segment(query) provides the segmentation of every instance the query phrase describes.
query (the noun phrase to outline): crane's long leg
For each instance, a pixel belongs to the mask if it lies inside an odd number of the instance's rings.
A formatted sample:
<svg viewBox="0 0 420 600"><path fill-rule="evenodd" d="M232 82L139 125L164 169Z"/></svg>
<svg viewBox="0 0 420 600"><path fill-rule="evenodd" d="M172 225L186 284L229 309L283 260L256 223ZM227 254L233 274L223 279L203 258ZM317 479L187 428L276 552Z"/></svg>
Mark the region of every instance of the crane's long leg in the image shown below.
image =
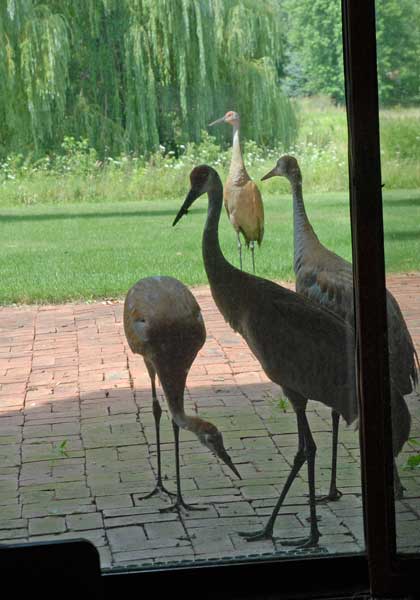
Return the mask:
<svg viewBox="0 0 420 600"><path fill-rule="evenodd" d="M316 503L323 503L331 501L335 501L341 498L342 492L336 487L337 467L338 434L340 414L333 410L331 411L332 423L332 453L331 474L329 494L322 496L316 496Z"/></svg>
<svg viewBox="0 0 420 600"><path fill-rule="evenodd" d="M247 541L255 541L263 539L272 539L275 520L286 496L293 482L305 461L308 460L308 474L310 498L310 509L311 529L309 538L296 540L286 540L282 542L286 545L294 545L304 547L313 546L317 544L320 536L317 524L315 498L315 474L314 476L316 447L311 433L304 408L300 408L296 411L298 431L298 449L292 467L276 505L266 525L261 531L253 533L239 532L239 534L247 539Z"/></svg>
<svg viewBox="0 0 420 600"><path fill-rule="evenodd" d="M283 545L302 547L311 547L317 545L321 534L320 534L317 523L315 495L315 466L316 446L309 425L305 411L300 411L297 413L298 423L300 421L303 432L308 471L309 502L310 506L310 534L308 538L285 540L281 541Z"/></svg>
<svg viewBox="0 0 420 600"><path fill-rule="evenodd" d="M155 422L157 453L157 473L156 484L153 490L146 495L140 498L140 500L147 499L157 494L165 493L171 496L177 495L171 492L163 485L161 467L160 431L160 422L162 411L157 397L155 381L156 375L155 371L152 365L145 361L151 381L153 403L152 408Z"/></svg>
<svg viewBox="0 0 420 600"><path fill-rule="evenodd" d="M250 247L252 259L253 272L255 275L255 263L254 248L255 246L254 241L251 241L250 243Z"/></svg>
<svg viewBox="0 0 420 600"><path fill-rule="evenodd" d="M180 463L179 458L179 426L173 421L172 421L175 443L176 470L177 490L176 499L174 503L168 507L160 509L160 512L164 513L183 508L188 511L202 511L208 509L205 507L199 507L190 505L184 502L181 491Z"/></svg>
<svg viewBox="0 0 420 600"><path fill-rule="evenodd" d="M337 465L338 433L340 416L336 411L332 410L331 412L332 420L332 460L330 486L329 493L323 496L316 496L316 503L323 503L331 501L336 501L342 497L342 492L336 487ZM401 482L396 464L394 459L394 493L395 499L399 499L403 498L405 489Z"/></svg>
<svg viewBox="0 0 420 600"><path fill-rule="evenodd" d="M237 242L239 254L240 268L242 271L242 245L239 231L237 231Z"/></svg>

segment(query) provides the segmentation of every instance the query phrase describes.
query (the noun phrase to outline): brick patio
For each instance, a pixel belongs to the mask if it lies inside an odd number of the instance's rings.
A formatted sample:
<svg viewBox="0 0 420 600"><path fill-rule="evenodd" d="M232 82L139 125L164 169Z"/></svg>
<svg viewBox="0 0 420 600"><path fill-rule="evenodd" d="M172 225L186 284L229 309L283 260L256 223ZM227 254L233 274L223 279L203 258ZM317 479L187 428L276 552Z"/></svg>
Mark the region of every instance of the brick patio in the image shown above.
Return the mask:
<svg viewBox="0 0 420 600"><path fill-rule="evenodd" d="M182 486L187 501L208 506L206 512L160 514L159 509L169 502L164 498L141 499L154 485L156 450L149 379L141 357L134 356L127 347L122 325L122 302L0 308L0 541L6 543L86 537L99 548L103 568L152 565L157 563L290 552L277 541L245 542L236 531L253 530L261 526L275 503L297 446L295 418L290 406L279 405L280 389L268 380L241 337L230 330L215 307L207 287L193 289L202 308L207 329L207 340L189 375L185 409L214 422L224 434L225 444L243 478L241 482L188 432L181 432ZM352 428L340 428L338 483L345 495L337 502L319 506L320 546L316 552L360 552L363 548L358 435ZM420 471L399 470L407 490L405 499L396 505L400 549L420 551ZM275 534L280 538L302 536L308 529L305 469L295 482L277 520ZM420 274L390 276L388 286L398 299L420 354ZM330 414L321 404L310 402L308 412L317 447L317 490L327 491L330 461ZM163 398L162 437L163 467L168 487L174 489L174 458L172 428ZM413 419L412 437L420 438L420 403L412 397L408 400ZM403 466L414 447L407 444L397 463Z"/></svg>

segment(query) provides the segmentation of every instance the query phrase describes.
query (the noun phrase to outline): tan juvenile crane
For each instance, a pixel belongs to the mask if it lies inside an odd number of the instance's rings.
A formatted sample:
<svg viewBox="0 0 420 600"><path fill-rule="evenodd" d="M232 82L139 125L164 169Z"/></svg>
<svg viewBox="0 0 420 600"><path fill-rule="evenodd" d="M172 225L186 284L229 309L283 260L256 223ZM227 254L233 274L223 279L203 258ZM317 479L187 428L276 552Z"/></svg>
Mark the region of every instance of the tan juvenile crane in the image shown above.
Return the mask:
<svg viewBox="0 0 420 600"><path fill-rule="evenodd" d="M264 230L264 209L261 194L256 184L251 180L244 163L240 145L240 117L238 113L233 111L228 111L224 116L211 123L209 127L219 123L229 123L233 129L232 155L228 177L224 187L224 203L230 221L236 232L239 255L240 266L242 270L242 246L240 234L244 237L247 247L251 249L253 270L255 274L255 267L254 246L256 241L259 246L263 240Z"/></svg>
<svg viewBox="0 0 420 600"><path fill-rule="evenodd" d="M295 157L284 155L277 162L275 167L261 179L266 180L274 176L284 176L290 181L293 201L294 239L294 270L296 278L296 291L316 303L327 307L342 317L353 326L354 320L353 295L353 277L351 264L324 246L319 240L308 218L305 208L302 190L302 177L298 162ZM390 373L395 389L403 396L412 392L418 381L418 376L416 367L417 355L413 342L398 304L394 296L387 290L388 341L390 361ZM336 485L336 473L339 415L332 410L332 421L333 437L331 481L329 493L322 500L335 500L342 496ZM394 457L401 451L401 442L407 441L408 431L403 437L397 431L394 435ZM395 496L401 499L404 489L399 479L398 472L395 466L394 472ZM393 418L393 429L399 429L399 423Z"/></svg>
<svg viewBox="0 0 420 600"><path fill-rule="evenodd" d="M184 410L184 393L188 372L198 352L204 344L206 337L206 331L200 308L195 298L184 284L172 277L157 276L141 279L128 291L124 306L124 329L129 346L132 352L142 355L150 377L151 383L157 447L157 476L156 487L146 498L162 491L175 496L164 488L161 473L160 422L162 410L157 397L155 381L157 375L162 386L172 418L175 446L177 492L175 503L162 511L184 508L188 510L204 510L187 504L182 499L179 454L179 428L185 429L194 433L202 444L218 457L240 478L239 474L224 447L222 435L215 425L196 416L187 415Z"/></svg>

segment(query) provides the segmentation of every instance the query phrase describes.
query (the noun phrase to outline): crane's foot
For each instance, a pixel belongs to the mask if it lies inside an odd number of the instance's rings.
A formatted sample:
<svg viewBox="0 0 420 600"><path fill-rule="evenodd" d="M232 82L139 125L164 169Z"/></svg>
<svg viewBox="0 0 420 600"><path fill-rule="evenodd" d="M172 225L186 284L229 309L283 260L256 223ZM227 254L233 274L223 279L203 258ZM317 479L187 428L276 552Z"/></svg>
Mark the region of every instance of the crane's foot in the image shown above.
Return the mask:
<svg viewBox="0 0 420 600"><path fill-rule="evenodd" d="M287 546L299 548L305 548L314 547L318 545L319 539L321 534L317 530L311 534L309 538L304 538L280 540L279 543L283 546ZM268 539L275 540L272 529L267 527L263 529L254 533L238 532L238 534L249 542L255 541L259 541Z"/></svg>
<svg viewBox="0 0 420 600"><path fill-rule="evenodd" d="M333 502L338 500L342 497L343 493L339 490L334 486L335 487L331 487L329 493L325 495L317 495L315 498L315 502L318 504L324 504L328 502Z"/></svg>
<svg viewBox="0 0 420 600"><path fill-rule="evenodd" d="M402 500L404 497L404 493L406 489L401 483L400 485L398 485L394 486L394 499L397 500Z"/></svg>
<svg viewBox="0 0 420 600"><path fill-rule="evenodd" d="M309 548L317 546L319 541L320 535L319 531L314 531L308 538L288 539L280 541L280 545L284 546L300 548Z"/></svg>
<svg viewBox="0 0 420 600"><path fill-rule="evenodd" d="M149 493L144 496L140 497L139 496L139 500L143 500L148 499L156 495L163 496L161 495L165 494L171 497L176 497L176 493L171 492L165 488L165 487L162 482L158 482L153 490Z"/></svg>
<svg viewBox="0 0 420 600"><path fill-rule="evenodd" d="M205 511L209 509L206 507L202 507L188 504L184 501L182 497L178 497L176 501L171 505L167 507L158 509L162 513L167 513L175 511L179 512L183 510L187 512L194 511Z"/></svg>
<svg viewBox="0 0 420 600"><path fill-rule="evenodd" d="M273 531L271 527L266 527L261 530L256 532L242 532L238 531L237 533L242 537L248 542L257 541L268 539L273 539Z"/></svg>

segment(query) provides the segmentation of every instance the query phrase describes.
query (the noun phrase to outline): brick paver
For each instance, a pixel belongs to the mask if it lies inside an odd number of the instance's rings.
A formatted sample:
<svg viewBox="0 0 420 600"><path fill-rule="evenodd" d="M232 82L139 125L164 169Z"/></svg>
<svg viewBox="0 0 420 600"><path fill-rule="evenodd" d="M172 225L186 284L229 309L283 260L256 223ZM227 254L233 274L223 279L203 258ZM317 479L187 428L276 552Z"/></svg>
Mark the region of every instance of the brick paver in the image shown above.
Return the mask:
<svg viewBox="0 0 420 600"><path fill-rule="evenodd" d="M309 529L305 469L290 491L274 527L277 540L248 543L236 533L241 530L253 530L262 525L276 502L297 447L295 416L288 404L280 403L281 389L269 381L244 341L227 326L215 306L207 286L193 290L203 310L208 337L189 374L185 409L214 422L223 433L225 444L242 476L241 482L188 432L181 431L182 484L186 501L206 505L207 511L184 514L158 512L168 501L162 497L142 498L153 487L156 462L156 448L149 379L142 359L129 351L122 327L122 302L104 302L55 306L2 307L0 311L0 541L4 543L85 537L99 548L103 568L154 564L163 562L258 555L264 553L291 553L278 540L303 536ZM361 507L358 432L342 427L340 433L338 481L344 496L337 502L318 506L321 540L318 552L360 552L363 547L363 525ZM407 492L404 500L396 504L399 549L420 551L420 471L399 469ZM388 286L398 299L420 354L420 274L389 276ZM326 492L330 472L330 414L323 405L309 402L308 413L317 446L317 489ZM162 420L162 459L167 487L174 489L174 460L172 426L160 391L164 412ZM412 417L412 437L420 438L420 403L413 397L408 399ZM397 460L401 468L416 447L408 443Z"/></svg>

